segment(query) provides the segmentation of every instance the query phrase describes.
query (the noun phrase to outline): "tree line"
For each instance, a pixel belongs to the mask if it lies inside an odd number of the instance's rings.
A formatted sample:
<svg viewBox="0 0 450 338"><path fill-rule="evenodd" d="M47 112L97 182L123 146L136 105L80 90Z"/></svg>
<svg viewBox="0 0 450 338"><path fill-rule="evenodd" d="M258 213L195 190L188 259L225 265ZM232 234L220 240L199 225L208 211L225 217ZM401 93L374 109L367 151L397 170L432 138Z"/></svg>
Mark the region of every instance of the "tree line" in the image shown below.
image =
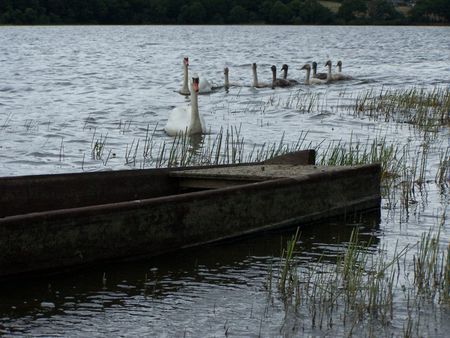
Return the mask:
<svg viewBox="0 0 450 338"><path fill-rule="evenodd" d="M418 0L406 16L395 9L391 0L335 0L341 4L337 11L332 11L316 0L129 0L0 0L0 24L26 25L45 24L199 24L408 24L440 22L449 24L450 20L450 0Z"/></svg>

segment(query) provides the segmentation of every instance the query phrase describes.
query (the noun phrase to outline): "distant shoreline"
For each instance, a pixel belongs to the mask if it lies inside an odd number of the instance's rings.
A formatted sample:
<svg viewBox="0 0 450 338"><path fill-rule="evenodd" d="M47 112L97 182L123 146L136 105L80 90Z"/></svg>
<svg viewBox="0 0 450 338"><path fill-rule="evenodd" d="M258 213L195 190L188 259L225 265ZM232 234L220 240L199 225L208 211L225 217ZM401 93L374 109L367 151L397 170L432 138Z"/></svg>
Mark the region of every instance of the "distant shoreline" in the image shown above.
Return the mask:
<svg viewBox="0 0 450 338"><path fill-rule="evenodd" d="M369 26L378 27L386 26L384 27L450 27L450 23L432 23L426 24L422 23L412 24L404 24L406 23L396 24L383 23L375 24L279 24L259 23L237 24L107 24L85 23L71 23L69 24L0 24L0 27L68 27L87 26L104 27L127 26L135 27L142 26L165 26L169 27L184 26L198 27L205 26L211 27L218 26L216 27L231 26L253 26L293 27L321 26L328 27L371 27Z"/></svg>
<svg viewBox="0 0 450 338"><path fill-rule="evenodd" d="M2 0L0 4L0 25L50 25L54 26L67 25L326 25L377 26L381 25L396 26L400 25L417 26L445 26L450 25L450 10L445 0L374 0L248 0L244 2L235 0L217 0L213 2L206 0L140 0L136 2L129 0L116 1L110 0L87 1L75 0L68 2L52 2L41 0L28 1Z"/></svg>

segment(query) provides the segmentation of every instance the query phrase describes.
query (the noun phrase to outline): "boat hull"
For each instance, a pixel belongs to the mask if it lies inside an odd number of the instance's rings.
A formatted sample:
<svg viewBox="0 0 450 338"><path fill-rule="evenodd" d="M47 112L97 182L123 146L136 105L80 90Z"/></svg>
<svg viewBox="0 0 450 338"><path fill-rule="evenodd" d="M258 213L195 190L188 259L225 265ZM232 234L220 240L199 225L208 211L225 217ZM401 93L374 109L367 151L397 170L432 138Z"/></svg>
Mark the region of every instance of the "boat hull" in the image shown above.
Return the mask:
<svg viewBox="0 0 450 338"><path fill-rule="evenodd" d="M189 190L176 194L109 203L19 214L0 218L0 278L36 272L49 271L121 258L158 255L166 252L214 241L241 236L260 231L294 225L302 225L335 216L371 209L377 209L380 205L380 167L376 165L330 169L325 171L312 169L312 173L301 176L270 179L259 181L251 180L226 187L196 191ZM172 170L155 171L154 182L173 181L168 185L180 189L184 180Z"/></svg>

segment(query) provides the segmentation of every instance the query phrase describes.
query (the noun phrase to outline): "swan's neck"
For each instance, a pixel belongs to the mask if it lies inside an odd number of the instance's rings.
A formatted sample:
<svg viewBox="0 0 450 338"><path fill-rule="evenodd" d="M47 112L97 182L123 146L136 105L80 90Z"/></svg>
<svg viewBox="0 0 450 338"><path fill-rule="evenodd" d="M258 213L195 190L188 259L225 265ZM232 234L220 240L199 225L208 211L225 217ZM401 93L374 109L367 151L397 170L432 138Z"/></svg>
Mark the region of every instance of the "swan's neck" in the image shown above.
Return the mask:
<svg viewBox="0 0 450 338"><path fill-rule="evenodd" d="M197 92L193 90L191 93L191 116L189 128L189 134L197 134L202 133L202 126L199 114L198 105L198 97Z"/></svg>
<svg viewBox="0 0 450 338"><path fill-rule="evenodd" d="M224 86L225 88L229 88L229 78L228 73L225 73L224 76L225 77L224 82Z"/></svg>
<svg viewBox="0 0 450 338"><path fill-rule="evenodd" d="M189 95L188 76L188 66L185 64L184 63L183 72L184 72L183 77L183 83L181 91L182 95L183 94Z"/></svg>
<svg viewBox="0 0 450 338"><path fill-rule="evenodd" d="M258 85L258 79L257 72L256 68L254 68L252 69L253 73L253 87L257 87Z"/></svg>
<svg viewBox="0 0 450 338"><path fill-rule="evenodd" d="M338 71L338 72L342 72L342 65L340 64L337 65Z"/></svg>
<svg viewBox="0 0 450 338"><path fill-rule="evenodd" d="M310 82L310 74L311 70L310 69L306 69L306 75L305 84L307 84L307 86Z"/></svg>
<svg viewBox="0 0 450 338"><path fill-rule="evenodd" d="M317 67L313 67L312 70L313 68L313 75L314 77L317 73Z"/></svg>
<svg viewBox="0 0 450 338"><path fill-rule="evenodd" d="M283 70L283 79L287 79L287 72L288 72L286 68Z"/></svg>
<svg viewBox="0 0 450 338"><path fill-rule="evenodd" d="M272 70L272 89L274 89L275 88L277 84L276 83L276 70Z"/></svg>
<svg viewBox="0 0 450 338"><path fill-rule="evenodd" d="M331 66L329 63L328 68L327 76L326 80L328 81L331 81L332 77L331 70Z"/></svg>

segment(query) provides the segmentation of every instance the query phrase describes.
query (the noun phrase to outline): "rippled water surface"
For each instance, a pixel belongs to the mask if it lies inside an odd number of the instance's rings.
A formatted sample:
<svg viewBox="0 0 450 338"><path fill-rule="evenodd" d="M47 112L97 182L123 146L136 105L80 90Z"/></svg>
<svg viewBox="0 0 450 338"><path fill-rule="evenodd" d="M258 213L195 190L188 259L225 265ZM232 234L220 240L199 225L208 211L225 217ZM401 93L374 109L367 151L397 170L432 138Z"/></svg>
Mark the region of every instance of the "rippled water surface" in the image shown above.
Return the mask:
<svg viewBox="0 0 450 338"><path fill-rule="evenodd" d="M182 58L189 55L190 69L220 86L223 82L223 67L230 67L230 80L243 86L199 96L199 106L212 138L223 130L239 129L248 153L254 146L279 141L296 142L301 136L306 144L326 146L332 142L381 138L393 144L419 146L424 136L409 125L354 116L345 109L359 93L371 90L448 87L450 83L450 27L295 27L245 26L191 27L187 26L82 27L0 27L0 176L140 168L151 165L142 160L142 145L134 161L129 162L129 150L145 139L147 130L152 131L155 145L172 140L162 132L171 108L188 104L188 99L178 94L182 79ZM15 335L122 336L268 336L320 336L326 334L300 315L289 314L277 295L269 295L264 287L271 266L278 263L282 246L291 232L269 234L132 263L108 265L63 276L45 278L16 285L6 285L0 293L0 334ZM445 248L449 237L449 223L445 217L449 202L448 189L434 184L434 175L444 149L449 146L449 130L445 127L438 132L428 155L429 182L407 214L387 206L391 201L384 199L380 219L366 218L357 222L364 236L372 238L372 246L389 250L416 242L424 231L441 226L441 245ZM288 89L251 89L250 63L257 62L260 81L270 81L270 65L289 64L289 77L302 80L305 74L300 69L305 62L317 61L321 72L327 59L343 61L343 72L353 76L354 80L312 87L302 85ZM334 257L348 239L352 227L339 222L304 229L301 246L305 263L322 255ZM440 308L417 331L418 336L443 336L449 329L449 308ZM392 328L382 335L402 335L407 310L398 305L398 315L392 319ZM319 98L310 112L295 105L304 97L318 94ZM103 157L93 156L95 142L103 143ZM327 331L341 334L349 329L337 325Z"/></svg>

